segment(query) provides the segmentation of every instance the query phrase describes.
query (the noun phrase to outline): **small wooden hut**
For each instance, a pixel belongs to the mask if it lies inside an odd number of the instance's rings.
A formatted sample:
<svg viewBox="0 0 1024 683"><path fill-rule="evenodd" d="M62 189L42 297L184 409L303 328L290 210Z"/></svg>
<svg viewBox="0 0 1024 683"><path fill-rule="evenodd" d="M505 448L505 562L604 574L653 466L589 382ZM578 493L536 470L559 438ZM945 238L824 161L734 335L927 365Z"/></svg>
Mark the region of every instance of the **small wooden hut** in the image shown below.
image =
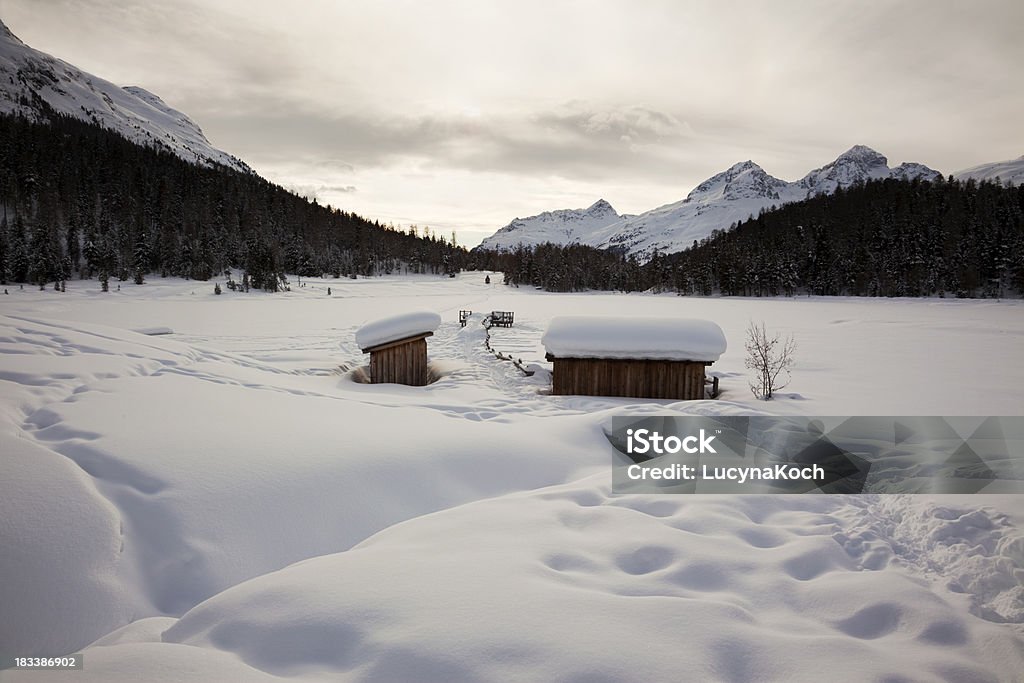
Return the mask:
<svg viewBox="0 0 1024 683"><path fill-rule="evenodd" d="M427 351L427 339L440 324L440 315L430 311L416 311L374 321L360 328L356 333L356 341L362 352L370 354L370 383L393 383L414 386L425 386L428 382Z"/></svg>
<svg viewBox="0 0 1024 683"><path fill-rule="evenodd" d="M687 319L593 316L562 316L553 319L542 339L548 360L553 362L552 393L558 395L585 395L690 400L705 398L705 370L726 350L726 340L720 327L711 321Z"/></svg>

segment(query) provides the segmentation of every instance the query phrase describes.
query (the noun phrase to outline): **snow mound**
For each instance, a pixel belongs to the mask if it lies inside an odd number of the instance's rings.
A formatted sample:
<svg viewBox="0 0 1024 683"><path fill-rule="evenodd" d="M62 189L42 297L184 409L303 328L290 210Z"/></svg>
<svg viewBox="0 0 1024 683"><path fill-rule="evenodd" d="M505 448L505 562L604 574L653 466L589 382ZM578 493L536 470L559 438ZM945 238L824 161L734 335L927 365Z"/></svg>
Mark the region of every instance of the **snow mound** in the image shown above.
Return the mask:
<svg viewBox="0 0 1024 683"><path fill-rule="evenodd" d="M145 327L135 328L133 331L137 333L149 336L160 336L173 334L174 332L171 328L164 326L154 326L152 327Z"/></svg>
<svg viewBox="0 0 1024 683"><path fill-rule="evenodd" d="M14 434L0 431L0 559L0 614L0 652L32 654L71 652L128 620L132 611L127 589L119 583L119 569L123 559L123 534L117 509L99 494L91 478L69 460Z"/></svg>
<svg viewBox="0 0 1024 683"><path fill-rule="evenodd" d="M706 320L663 317L581 316L554 317L541 340L548 353L557 358L598 358L668 360L717 361L727 348L726 340L721 328L716 323Z"/></svg>
<svg viewBox="0 0 1024 683"><path fill-rule="evenodd" d="M420 310L391 316L373 321L359 328L355 336L357 345L364 351L372 347L425 333L433 333L441 324L440 314L427 310Z"/></svg>
<svg viewBox="0 0 1024 683"><path fill-rule="evenodd" d="M849 550L870 557L870 563L879 566L891 560L938 580L950 590L968 596L971 613L994 622L1024 623L1024 537L1006 515L984 508L951 505L930 501L922 505L910 506L904 496L880 496L873 503L871 513L834 538Z"/></svg>
<svg viewBox="0 0 1024 683"><path fill-rule="evenodd" d="M905 680L914 673L923 680L1009 680L1024 667L1024 654L1011 630L955 609L956 597L897 567L868 561L833 538L847 518L872 517L872 504L835 497L610 496L605 474L568 485L480 502L403 523L382 532L348 552L312 559L232 588L191 610L162 635L164 641L231 653L256 670L276 675L320 677L336 672L358 681L651 680L691 680L820 680L822 662L842 680Z"/></svg>

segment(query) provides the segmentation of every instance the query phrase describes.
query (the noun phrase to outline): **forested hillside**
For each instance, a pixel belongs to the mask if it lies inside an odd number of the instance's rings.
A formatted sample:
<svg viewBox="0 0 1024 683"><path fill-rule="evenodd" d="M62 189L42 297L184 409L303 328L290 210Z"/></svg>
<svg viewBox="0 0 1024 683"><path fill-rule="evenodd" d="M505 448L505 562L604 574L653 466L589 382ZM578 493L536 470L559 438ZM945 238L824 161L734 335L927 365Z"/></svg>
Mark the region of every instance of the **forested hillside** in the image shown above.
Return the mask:
<svg viewBox="0 0 1024 683"><path fill-rule="evenodd" d="M668 255L656 254L645 264L587 247L545 245L504 254L480 254L477 258L490 267L505 271L508 284L530 284L554 291L593 289L633 291L655 288L673 290L683 294L714 294L755 296L808 294L870 296L929 296L994 297L1024 294L1024 186L1005 187L997 183L939 179L935 181L886 179L872 181L765 212L726 231L718 231L683 252Z"/></svg>
<svg viewBox="0 0 1024 683"><path fill-rule="evenodd" d="M147 277L172 275L204 280L223 273L229 266L243 269L249 286L273 291L284 285L283 273L306 275L367 275L398 270L417 272L454 272L463 267L467 252L438 235L423 236L417 229L397 230L347 212L311 202L257 176L220 166L205 167L189 163L169 153L131 143L113 132L64 116L50 114L50 123L37 123L15 116L0 116L0 281L45 284L75 278L99 278L105 289L108 279L144 282Z"/></svg>
<svg viewBox="0 0 1024 683"><path fill-rule="evenodd" d="M940 180L935 182L885 180L876 181L767 212L676 256L668 257L654 277L662 282L671 274L671 284L684 293L720 293L742 295L769 295L802 292L826 295L889 296L926 296L951 294L962 297L992 297L1024 292L1024 187L1005 188L998 184Z"/></svg>

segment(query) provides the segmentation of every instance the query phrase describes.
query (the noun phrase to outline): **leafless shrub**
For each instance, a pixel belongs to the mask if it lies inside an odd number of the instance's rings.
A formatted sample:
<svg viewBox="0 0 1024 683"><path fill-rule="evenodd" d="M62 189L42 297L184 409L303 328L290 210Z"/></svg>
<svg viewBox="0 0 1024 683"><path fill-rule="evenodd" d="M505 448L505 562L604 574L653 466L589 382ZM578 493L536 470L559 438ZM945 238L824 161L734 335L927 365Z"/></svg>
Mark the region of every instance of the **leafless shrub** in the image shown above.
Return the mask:
<svg viewBox="0 0 1024 683"><path fill-rule="evenodd" d="M791 335L784 339L777 333L769 337L764 322L758 323L751 321L748 326L745 347L748 354L744 366L755 371L755 379L749 383L755 397L764 400L770 400L776 390L781 389L788 385L790 377L790 369L794 362L796 343ZM785 372L785 381L779 384L779 375Z"/></svg>

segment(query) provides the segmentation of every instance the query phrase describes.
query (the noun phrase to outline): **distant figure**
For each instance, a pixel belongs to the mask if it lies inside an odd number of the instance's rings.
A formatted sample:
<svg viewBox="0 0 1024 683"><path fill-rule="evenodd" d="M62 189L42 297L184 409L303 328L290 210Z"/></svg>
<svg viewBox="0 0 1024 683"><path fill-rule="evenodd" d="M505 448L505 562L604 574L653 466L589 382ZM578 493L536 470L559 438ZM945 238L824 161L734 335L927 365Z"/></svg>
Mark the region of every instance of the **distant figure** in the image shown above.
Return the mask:
<svg viewBox="0 0 1024 683"><path fill-rule="evenodd" d="M489 275L488 274L485 278L485 284L490 284L491 282Z"/></svg>
<svg viewBox="0 0 1024 683"><path fill-rule="evenodd" d="M119 283L117 286L117 291L119 292L121 289L121 287Z"/></svg>
<svg viewBox="0 0 1024 683"><path fill-rule="evenodd" d="M330 287L329 288L328 286L327 291L328 296L330 296L332 293L332 291Z"/></svg>
<svg viewBox="0 0 1024 683"><path fill-rule="evenodd" d="M4 294L7 295L10 293L8 291L5 287L4 292Z"/></svg>

